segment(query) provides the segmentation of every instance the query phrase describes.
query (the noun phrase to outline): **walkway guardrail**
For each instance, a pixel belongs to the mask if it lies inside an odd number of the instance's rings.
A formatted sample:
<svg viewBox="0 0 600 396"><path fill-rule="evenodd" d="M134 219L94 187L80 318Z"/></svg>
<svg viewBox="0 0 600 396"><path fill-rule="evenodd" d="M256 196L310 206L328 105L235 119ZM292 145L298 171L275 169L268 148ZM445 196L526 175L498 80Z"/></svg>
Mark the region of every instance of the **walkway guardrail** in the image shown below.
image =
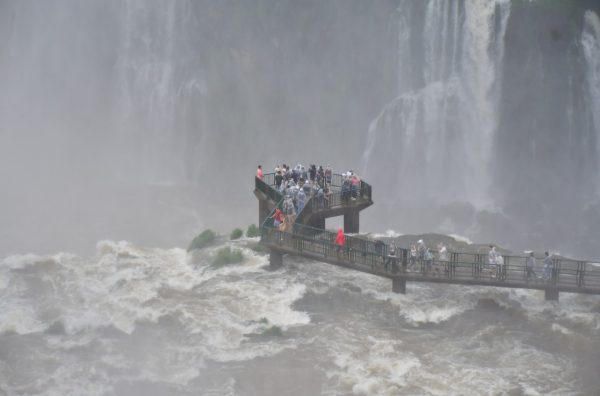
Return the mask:
<svg viewBox="0 0 600 396"><path fill-rule="evenodd" d="M342 190L331 193L326 197L308 197L303 211L297 214L296 221L288 232L273 228L273 215L276 208L282 209L283 195L275 189L274 173L265 175L263 180L256 178L256 188L277 204L261 226L261 242L301 254L306 252L346 262L370 272L377 272L385 276L403 276L408 279L417 278L453 283L470 283L541 289L551 287L561 291L592 293L600 293L600 263L556 257L552 258L552 265L544 267L542 257L536 257L537 264L533 274L527 275L527 256L502 256L502 264L489 264L487 254L451 252L441 259L438 253L432 250L433 256L429 260L411 257L408 249L398 248L394 256L389 256L389 246L383 242L347 235L345 247L339 251L335 243L336 233L302 224L306 213L346 206L362 200L371 200L371 186L362 180L359 190L354 193ZM332 178L332 184L336 183L341 186L342 175L334 174Z"/></svg>
<svg viewBox="0 0 600 396"><path fill-rule="evenodd" d="M449 252L446 259L440 260L436 252L431 260L421 258L411 259L408 248L397 248L395 256L389 256L389 246L384 243L346 235L346 245L339 253L335 241L336 233L295 223L291 232L280 231L271 227L263 227L261 241L267 244L294 251L298 253L309 252L328 258L334 258L362 268L368 272L378 272L382 275L394 276L401 275L410 278L426 278L439 281L447 280L466 283L470 281L474 283L502 286L544 289L551 286L561 291L596 293L600 294L600 263L595 263L557 258L552 259L552 265L548 268L545 276L541 265L535 269L536 273L528 279L526 267L527 256L503 256L504 265L489 265L487 254L478 254Z"/></svg>

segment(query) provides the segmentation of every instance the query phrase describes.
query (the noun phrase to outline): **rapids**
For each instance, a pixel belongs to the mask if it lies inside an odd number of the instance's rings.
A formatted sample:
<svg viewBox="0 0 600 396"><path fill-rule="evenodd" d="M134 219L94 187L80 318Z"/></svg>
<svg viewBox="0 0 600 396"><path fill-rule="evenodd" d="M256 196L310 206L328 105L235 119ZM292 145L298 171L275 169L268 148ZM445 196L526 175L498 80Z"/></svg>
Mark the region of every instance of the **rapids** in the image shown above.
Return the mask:
<svg viewBox="0 0 600 396"><path fill-rule="evenodd" d="M390 281L301 258L286 257L282 270L268 271L268 258L248 248L256 241L244 238L191 253L175 248L166 250L133 245L128 242L100 241L95 256L85 257L64 253L49 256L19 255L4 258L0 267L0 394L13 395L294 395L501 394L538 395L593 394L600 389L595 368L599 366L600 306L597 298L562 293L560 303L545 302L541 292L409 283L407 295L392 294ZM242 249L246 257L243 263L219 267L211 265L212 256L224 244ZM281 335L264 332L273 325L281 329Z"/></svg>

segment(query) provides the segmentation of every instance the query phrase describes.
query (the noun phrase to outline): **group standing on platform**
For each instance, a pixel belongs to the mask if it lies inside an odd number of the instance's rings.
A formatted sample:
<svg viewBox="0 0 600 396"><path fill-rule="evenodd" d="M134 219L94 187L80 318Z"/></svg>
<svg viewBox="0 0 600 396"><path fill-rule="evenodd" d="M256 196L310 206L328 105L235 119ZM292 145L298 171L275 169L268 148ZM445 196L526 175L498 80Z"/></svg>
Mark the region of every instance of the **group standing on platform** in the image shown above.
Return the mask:
<svg viewBox="0 0 600 396"><path fill-rule="evenodd" d="M282 210L276 210L272 217L276 225L280 230L289 231L296 218L304 209L309 199L313 199L313 204L318 208L325 208L329 206L332 188L333 171L331 165L325 166L312 164L308 167L298 164L293 168L286 164L275 166L274 175L275 189L284 196ZM360 189L360 178L352 170L342 174L341 189L342 200L353 200L358 197ZM262 166L258 164L256 176L263 181L264 177Z"/></svg>

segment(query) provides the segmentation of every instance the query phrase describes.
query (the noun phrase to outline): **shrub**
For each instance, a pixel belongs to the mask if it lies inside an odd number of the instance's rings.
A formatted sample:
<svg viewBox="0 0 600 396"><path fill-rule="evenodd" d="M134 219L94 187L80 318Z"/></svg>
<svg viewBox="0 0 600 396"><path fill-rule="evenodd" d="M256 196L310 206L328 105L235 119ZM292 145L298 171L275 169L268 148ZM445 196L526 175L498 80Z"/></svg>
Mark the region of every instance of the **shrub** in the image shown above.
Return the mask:
<svg viewBox="0 0 600 396"><path fill-rule="evenodd" d="M243 235L243 230L239 228L236 228L231 232L230 237L231 240L235 240L241 238Z"/></svg>
<svg viewBox="0 0 600 396"><path fill-rule="evenodd" d="M224 247L218 251L213 261L213 264L219 266L229 264L239 263L243 261L244 257L242 251L235 249L233 250L229 247Z"/></svg>
<svg viewBox="0 0 600 396"><path fill-rule="evenodd" d="M201 249L213 243L216 237L216 233L208 228L192 240L192 241L187 249L188 252L197 249Z"/></svg>
<svg viewBox="0 0 600 396"><path fill-rule="evenodd" d="M259 237L261 234L260 230L255 224L251 224L247 229L246 234L247 237Z"/></svg>

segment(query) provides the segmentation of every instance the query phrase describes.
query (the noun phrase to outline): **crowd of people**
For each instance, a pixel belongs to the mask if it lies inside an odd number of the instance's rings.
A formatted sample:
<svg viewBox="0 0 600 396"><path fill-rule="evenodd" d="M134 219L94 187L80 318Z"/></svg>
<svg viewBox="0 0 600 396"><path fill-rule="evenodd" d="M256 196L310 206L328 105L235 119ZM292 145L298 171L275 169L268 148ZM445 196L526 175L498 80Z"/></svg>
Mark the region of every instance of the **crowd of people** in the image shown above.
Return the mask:
<svg viewBox="0 0 600 396"><path fill-rule="evenodd" d="M284 197L282 209L277 209L273 216L275 226L284 231L288 231L298 215L303 211L309 199L313 198L314 205L318 208L328 207L332 193L332 185L333 171L331 165L325 166L312 164L307 167L299 163L293 168L286 164L275 166L274 175L274 181L275 187ZM360 178L352 170L342 174L341 191L342 200L357 199L360 187ZM265 178L262 166L258 165L256 176L261 179Z"/></svg>

